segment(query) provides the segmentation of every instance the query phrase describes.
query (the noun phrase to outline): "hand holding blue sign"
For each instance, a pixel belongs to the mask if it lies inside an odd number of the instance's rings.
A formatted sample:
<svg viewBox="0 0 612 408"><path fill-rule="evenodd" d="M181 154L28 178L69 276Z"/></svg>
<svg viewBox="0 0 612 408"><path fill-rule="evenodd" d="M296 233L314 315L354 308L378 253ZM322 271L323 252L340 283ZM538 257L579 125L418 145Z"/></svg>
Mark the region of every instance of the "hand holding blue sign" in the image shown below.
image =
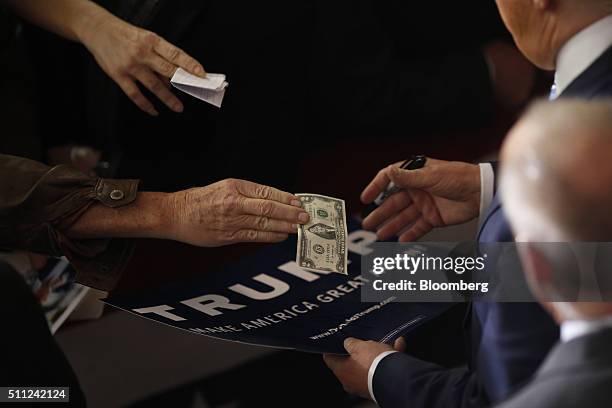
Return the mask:
<svg viewBox="0 0 612 408"><path fill-rule="evenodd" d="M393 348L389 345L373 341L365 341L353 338L348 338L344 340L344 347L350 356L345 356L326 354L324 356L324 360L327 365L342 384L345 391L351 394L357 395L363 398L371 399L368 382L368 376L369 370L374 360L383 353L396 351L403 352L406 350L406 344L404 338L400 337L395 342Z"/></svg>
<svg viewBox="0 0 612 408"><path fill-rule="evenodd" d="M478 216L480 201L480 166L467 163L428 159L426 166L420 169L406 170L399 168L399 163L386 167L379 172L361 194L361 201L366 204L372 203L387 187L391 182L400 190L386 199L383 203L364 220L363 225L365 229L376 230L379 240L386 240L400 233L399 242L416 241L434 228L464 223Z"/></svg>

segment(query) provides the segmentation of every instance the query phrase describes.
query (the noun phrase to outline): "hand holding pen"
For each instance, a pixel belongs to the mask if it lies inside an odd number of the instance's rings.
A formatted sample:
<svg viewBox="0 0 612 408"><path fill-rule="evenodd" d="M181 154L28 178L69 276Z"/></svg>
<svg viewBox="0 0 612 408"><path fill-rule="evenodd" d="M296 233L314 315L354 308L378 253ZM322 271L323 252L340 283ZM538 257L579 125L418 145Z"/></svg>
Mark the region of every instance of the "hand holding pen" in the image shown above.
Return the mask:
<svg viewBox="0 0 612 408"><path fill-rule="evenodd" d="M480 208L480 167L474 164L427 159L422 156L416 156L402 163L389 166L381 170L362 193L361 199L364 204L374 204L375 209L363 220L363 228L371 230L376 230L379 240L387 240L397 236L401 242L417 240L434 228L464 223L478 216ZM381 202L377 207L375 201Z"/></svg>
<svg viewBox="0 0 612 408"><path fill-rule="evenodd" d="M422 168L426 165L427 161L426 157L422 155L416 155L411 158L406 160L401 164L399 168L405 170L414 170ZM380 206L388 197L396 193L402 189L397 187L392 180L388 185L385 191L379 194L379 196L374 200L374 204L376 204L376 206Z"/></svg>
<svg viewBox="0 0 612 408"><path fill-rule="evenodd" d="M381 205L387 198L401 190L401 189L397 187L393 181L389 181L383 190L372 202L367 205L362 214L364 219ZM427 161L426 157L422 155L413 155L412 157L402 162L399 168L406 170L415 170L424 167Z"/></svg>

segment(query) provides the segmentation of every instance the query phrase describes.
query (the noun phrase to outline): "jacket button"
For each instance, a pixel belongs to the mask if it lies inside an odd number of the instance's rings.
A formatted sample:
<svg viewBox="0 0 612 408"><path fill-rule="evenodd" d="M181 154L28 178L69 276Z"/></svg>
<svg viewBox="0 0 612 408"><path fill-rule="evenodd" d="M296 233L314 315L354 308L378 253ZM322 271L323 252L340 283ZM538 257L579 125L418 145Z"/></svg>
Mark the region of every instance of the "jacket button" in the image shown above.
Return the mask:
<svg viewBox="0 0 612 408"><path fill-rule="evenodd" d="M113 200L120 200L124 198L124 194L123 191L119 190L112 190L110 194L110 198Z"/></svg>

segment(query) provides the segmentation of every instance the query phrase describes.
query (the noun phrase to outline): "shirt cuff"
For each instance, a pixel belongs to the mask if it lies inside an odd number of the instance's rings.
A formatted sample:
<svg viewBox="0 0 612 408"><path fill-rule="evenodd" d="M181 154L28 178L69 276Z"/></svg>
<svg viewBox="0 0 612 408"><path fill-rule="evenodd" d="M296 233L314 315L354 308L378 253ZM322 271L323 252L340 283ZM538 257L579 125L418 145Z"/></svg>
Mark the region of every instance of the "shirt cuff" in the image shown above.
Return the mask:
<svg viewBox="0 0 612 408"><path fill-rule="evenodd" d="M368 388L369 393L372 400L377 403L374 395L373 388L373 380L376 368L379 364L385 357L398 351L392 350L391 351L387 351L380 354L374 359L369 369L368 374L367 382Z"/></svg>
<svg viewBox="0 0 612 408"><path fill-rule="evenodd" d="M480 173L480 181L481 185L480 194L479 225L481 227L483 222L486 215L486 212L490 205L493 199L494 193L494 185L495 177L492 165L489 163L479 163Z"/></svg>

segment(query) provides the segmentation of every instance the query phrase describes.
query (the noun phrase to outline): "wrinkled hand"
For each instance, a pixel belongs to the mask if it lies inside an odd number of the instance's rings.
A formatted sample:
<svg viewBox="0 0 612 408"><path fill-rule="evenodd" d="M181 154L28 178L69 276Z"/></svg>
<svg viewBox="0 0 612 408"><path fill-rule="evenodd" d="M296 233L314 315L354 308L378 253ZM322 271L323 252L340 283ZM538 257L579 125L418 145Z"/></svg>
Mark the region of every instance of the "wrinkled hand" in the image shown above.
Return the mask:
<svg viewBox="0 0 612 408"><path fill-rule="evenodd" d="M142 110L154 116L159 115L154 106L142 93L135 82L139 82L156 96L173 111L182 112L183 104L170 90L168 78L172 77L177 68L180 67L195 75L206 76L202 65L183 51L152 32L134 26L108 13L101 13L92 23L88 25L86 33L81 36L81 40L93 55L100 66L119 86L128 97Z"/></svg>
<svg viewBox="0 0 612 408"><path fill-rule="evenodd" d="M297 224L305 224L309 218L308 213L302 209L300 200L293 195L270 187L243 180L228 179L203 187L186 190L171 194L169 200L169 211L170 217L167 224L168 238L198 246L221 246L241 242L279 242L285 240L289 234L297 232Z"/></svg>
<svg viewBox="0 0 612 408"><path fill-rule="evenodd" d="M341 356L328 354L324 355L324 360L327 365L342 384L345 391L351 394L357 395L363 398L371 399L368 387L368 372L371 365L375 358L383 352L395 350L401 352L405 351L405 342L403 338L397 339L393 348L389 345L372 341L364 341L352 338L346 338L343 345L350 356Z"/></svg>
<svg viewBox="0 0 612 408"><path fill-rule="evenodd" d="M407 242L417 240L434 228L458 224L468 221L478 216L480 208L480 166L461 162L453 162L429 159L426 165L423 169L411 170L402 170L397 163L381 170L362 193L361 200L366 204L371 203L388 185L391 180L402 190L386 199L384 203L367 217L363 222L364 229L377 230L378 239L386 240L400 233L399 242Z"/></svg>

